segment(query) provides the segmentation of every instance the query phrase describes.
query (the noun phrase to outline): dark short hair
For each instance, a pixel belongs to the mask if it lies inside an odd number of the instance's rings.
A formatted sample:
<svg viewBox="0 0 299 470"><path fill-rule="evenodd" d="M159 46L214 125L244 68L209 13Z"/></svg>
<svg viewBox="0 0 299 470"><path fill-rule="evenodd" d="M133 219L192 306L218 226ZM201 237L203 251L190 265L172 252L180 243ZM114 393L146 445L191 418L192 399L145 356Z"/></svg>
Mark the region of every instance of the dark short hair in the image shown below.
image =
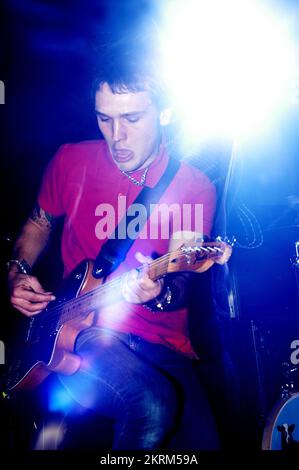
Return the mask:
<svg viewBox="0 0 299 470"><path fill-rule="evenodd" d="M96 65L92 90L93 96L100 88L102 84L107 83L114 94L120 93L148 91L157 107L161 109L167 105L167 96L165 84L159 73L159 60L154 52L149 50L149 47L138 47L138 44L126 46L122 44L112 47L108 47L102 52L101 56Z"/></svg>

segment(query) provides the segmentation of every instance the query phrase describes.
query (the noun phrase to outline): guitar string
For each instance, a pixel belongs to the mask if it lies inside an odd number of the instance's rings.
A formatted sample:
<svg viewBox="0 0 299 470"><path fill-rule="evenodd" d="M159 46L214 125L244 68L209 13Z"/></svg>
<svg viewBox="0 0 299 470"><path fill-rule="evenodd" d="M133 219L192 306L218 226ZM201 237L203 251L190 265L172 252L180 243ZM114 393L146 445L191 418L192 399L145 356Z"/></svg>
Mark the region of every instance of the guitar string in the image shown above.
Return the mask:
<svg viewBox="0 0 299 470"><path fill-rule="evenodd" d="M114 292L117 285L121 282L124 275L122 275L117 278L110 281L106 284L101 285L91 291L89 291L82 295L78 297L73 298L61 305L58 305L49 310L43 312L40 317L36 317L37 320L45 320L49 315L51 321L55 315L66 309L65 304L67 303L67 309L74 307L77 303L84 302L89 298L96 297L100 292L101 296L107 295L113 290ZM150 263L149 268L151 271L155 268L157 273L160 265L164 265L170 255L168 254L164 255L158 259ZM138 269L143 268L142 267L136 268ZM175 254L176 252L171 253ZM178 255L180 254L178 251Z"/></svg>
<svg viewBox="0 0 299 470"><path fill-rule="evenodd" d="M103 296L108 294L110 290L115 290L115 287L121 282L123 275L111 281L110 280L107 284L103 284L96 288L78 297L69 300L61 305L58 305L49 310L44 311L39 317L36 317L36 320L43 321L48 319L45 317L50 317L50 322L57 327L56 316L59 320L59 312L64 311L65 317L69 316L66 314L70 313L70 309L76 307L76 305L86 301L90 297L97 297L99 293ZM150 269L155 268L159 268L159 264L164 264L165 260L170 256L170 252L158 259L153 261L150 265ZM179 256L183 254L179 250L171 253L174 256ZM189 267L189 265L186 261L186 267ZM213 255L212 251L207 254ZM68 320L68 318L64 318L64 321ZM67 308L65 306L67 302Z"/></svg>
<svg viewBox="0 0 299 470"><path fill-rule="evenodd" d="M110 281L106 284L101 285L95 289L75 298L56 306L49 310L44 311L40 316L36 317L36 323L41 322L47 324L54 330L59 326L59 327L66 321L73 318L71 310L81 303L85 303L89 299L96 301L99 294L103 297L115 292L116 286L122 282L123 275L115 279ZM169 253L158 259L153 261L150 265L150 270L156 267L156 275L161 265L165 265L166 260L168 264L168 259L170 255ZM63 319L59 324L60 316L60 312L64 312ZM178 257L182 252L172 252L172 256L173 255L177 254ZM35 324L36 329L39 325ZM96 309L96 306L93 308ZM92 311L93 309L89 310Z"/></svg>
<svg viewBox="0 0 299 470"><path fill-rule="evenodd" d="M89 291L82 295L69 300L62 305L58 305L51 308L42 312L40 316L36 317L36 320L45 320L49 316L53 317L57 313L66 308L65 305L67 303L68 307L73 307L77 303L84 301L89 297L92 297L98 295L100 291L103 296L113 289L114 290L116 286L120 283L124 275L122 275L117 278L110 281L106 284L102 284L93 290ZM151 270L155 268L158 270L159 266L164 264L169 256L169 252L158 259L150 263L149 268ZM140 269L143 267L141 266L136 269ZM175 254L176 252L171 253Z"/></svg>
<svg viewBox="0 0 299 470"><path fill-rule="evenodd" d="M59 317L60 311L65 312L66 317L71 308L75 308L76 304L79 304L86 301L88 298L97 297L100 293L104 298L104 295L108 295L110 291L115 290L116 286L121 282L124 275L122 275L117 278L110 281L106 284L102 284L93 290L89 291L82 295L69 300L60 305L55 306L43 312L35 318L37 323L41 322L39 321L47 322L47 317L49 317L51 322L56 325L57 324L55 318ZM170 254L174 257L179 257L185 254L180 251L182 250L178 250L166 254L153 261L149 265L149 270L152 271L153 269L157 272L155 274L159 273L159 268L165 264L165 261L169 262ZM213 256L213 252L204 253ZM190 266L186 260L186 268ZM140 265L137 270L143 268ZM216 255L220 254L218 252Z"/></svg>

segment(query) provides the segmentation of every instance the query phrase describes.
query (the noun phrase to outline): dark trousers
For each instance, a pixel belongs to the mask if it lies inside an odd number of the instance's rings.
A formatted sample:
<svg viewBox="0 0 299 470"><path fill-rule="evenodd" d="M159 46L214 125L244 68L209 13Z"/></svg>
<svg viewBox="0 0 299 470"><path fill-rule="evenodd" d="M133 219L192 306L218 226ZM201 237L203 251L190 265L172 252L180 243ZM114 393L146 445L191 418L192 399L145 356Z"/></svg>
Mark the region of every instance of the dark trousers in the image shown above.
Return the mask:
<svg viewBox="0 0 299 470"><path fill-rule="evenodd" d="M76 349L82 358L82 368L72 376L60 377L74 399L84 407L93 410L101 415L114 418L114 432L113 449L118 450L152 450L157 449L180 450L212 450L220 447L215 423L208 400L199 381L194 361L165 346L148 342L135 335L122 333L102 328L92 327L82 332L77 339Z"/></svg>

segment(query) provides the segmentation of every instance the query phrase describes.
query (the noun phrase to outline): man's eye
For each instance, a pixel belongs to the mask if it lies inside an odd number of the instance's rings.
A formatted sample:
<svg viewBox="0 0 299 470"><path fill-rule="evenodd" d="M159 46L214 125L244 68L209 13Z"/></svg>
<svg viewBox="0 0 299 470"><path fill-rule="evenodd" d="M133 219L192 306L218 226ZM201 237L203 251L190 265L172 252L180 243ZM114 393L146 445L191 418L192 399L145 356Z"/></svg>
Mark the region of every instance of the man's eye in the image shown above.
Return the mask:
<svg viewBox="0 0 299 470"><path fill-rule="evenodd" d="M99 120L102 122L108 122L110 118L108 117L102 116L98 116Z"/></svg>
<svg viewBox="0 0 299 470"><path fill-rule="evenodd" d="M129 122L133 123L138 121L140 120L140 116L126 116L126 120Z"/></svg>

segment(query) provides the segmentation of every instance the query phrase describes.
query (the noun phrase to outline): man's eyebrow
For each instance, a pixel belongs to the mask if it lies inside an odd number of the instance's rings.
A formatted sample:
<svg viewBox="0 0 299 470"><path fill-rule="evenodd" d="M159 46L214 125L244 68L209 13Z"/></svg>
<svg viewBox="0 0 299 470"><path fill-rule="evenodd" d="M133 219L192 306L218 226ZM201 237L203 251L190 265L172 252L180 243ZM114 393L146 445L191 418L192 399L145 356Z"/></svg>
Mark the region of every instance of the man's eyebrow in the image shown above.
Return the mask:
<svg viewBox="0 0 299 470"><path fill-rule="evenodd" d="M126 117L126 116L139 115L144 114L146 112L146 108L145 110L138 111L134 111L122 114L121 116Z"/></svg>
<svg viewBox="0 0 299 470"><path fill-rule="evenodd" d="M106 114L99 111L95 109L96 116L97 115L104 116L107 117L111 117L107 115Z"/></svg>
<svg viewBox="0 0 299 470"><path fill-rule="evenodd" d="M135 111L133 111L121 114L120 116L129 116L133 115L142 114L146 112L146 108L145 110ZM110 116L100 111L96 110L95 111L96 114L101 116L110 117Z"/></svg>

